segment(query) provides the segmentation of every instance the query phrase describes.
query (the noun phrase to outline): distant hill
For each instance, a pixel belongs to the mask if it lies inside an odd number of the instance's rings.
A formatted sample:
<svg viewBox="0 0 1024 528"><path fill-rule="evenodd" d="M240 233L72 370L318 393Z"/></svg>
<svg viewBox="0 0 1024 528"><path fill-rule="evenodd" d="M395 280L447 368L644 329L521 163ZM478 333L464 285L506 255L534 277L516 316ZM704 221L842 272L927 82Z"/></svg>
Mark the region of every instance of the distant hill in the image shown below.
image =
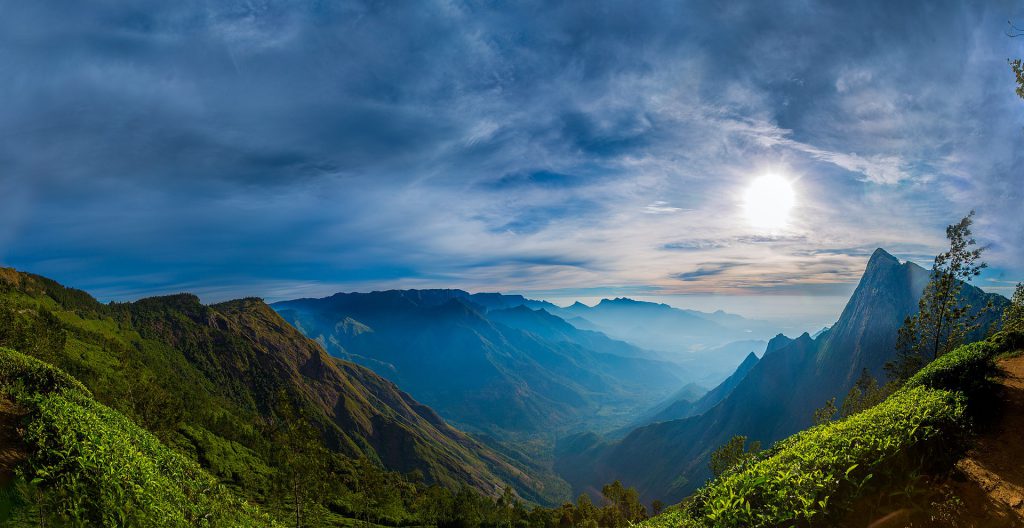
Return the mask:
<svg viewBox="0 0 1024 528"><path fill-rule="evenodd" d="M702 414L715 406L729 395L755 366L759 359L752 351L737 368L735 372L713 389L706 392L698 399L688 402L684 399L677 400L647 419L648 423L676 420Z"/></svg>
<svg viewBox="0 0 1024 528"><path fill-rule="evenodd" d="M601 331L611 337L623 340L643 348L667 353L669 359L686 358L688 353L703 360L715 360L714 348L733 342L765 339L778 331L776 324L749 319L719 310L711 313L675 308L666 304L653 303L626 298L602 299L593 307L578 302L568 307L554 310L553 313L582 328ZM722 377L732 371L750 350L745 350L735 363L728 364Z"/></svg>
<svg viewBox="0 0 1024 528"><path fill-rule="evenodd" d="M254 497L261 497L269 483L267 458L274 448L257 428L275 416L275 406L282 398L299 403L299 411L313 420L331 450L351 458L368 457L397 472L419 471L426 480L455 488L465 485L492 496L509 483L525 498L545 502L558 500L564 493L553 476L541 469L510 459L446 423L439 415L367 368L329 356L318 344L306 338L259 299L243 299L205 307L194 295L181 294L103 306L83 291L66 288L48 279L0 267L0 346L7 346L56 365L78 378L103 402L125 413L178 449L193 454L211 472ZM339 321L338 332L356 336L373 332L355 321Z"/></svg>
<svg viewBox="0 0 1024 528"><path fill-rule="evenodd" d="M879 248L870 258L861 281L836 324L816 339L805 333L793 341L780 336L772 340L763 356L742 378L724 399L701 415L649 425L635 430L619 442L604 443L591 439L584 453L574 453L565 461L587 459L592 462L583 469L559 462L558 468L577 490L593 489L594 484L616 478L637 486L644 499L680 499L701 484L709 475L707 464L709 453L734 435L745 435L766 445L810 425L813 411L833 396L844 396L864 368L881 379L884 375L883 365L893 358L897 330L906 316L916 311L917 302L928 279L928 271L912 263L902 263ZM969 303L978 308L991 299L998 307L1007 304L1004 298L967 285L963 292ZM985 322L991 322L999 314L990 312Z"/></svg>
<svg viewBox="0 0 1024 528"><path fill-rule="evenodd" d="M272 304L282 317L308 336L323 344L331 354L370 367L459 425L498 436L507 433L547 434L580 426L599 427L626 423L634 409L659 401L683 384L684 369L678 365L653 358L650 352L595 332L579 329L550 313L555 306L497 294L469 294L460 290L397 290L371 293L341 293L321 299L302 299ZM354 333L348 329L357 322L364 331Z"/></svg>

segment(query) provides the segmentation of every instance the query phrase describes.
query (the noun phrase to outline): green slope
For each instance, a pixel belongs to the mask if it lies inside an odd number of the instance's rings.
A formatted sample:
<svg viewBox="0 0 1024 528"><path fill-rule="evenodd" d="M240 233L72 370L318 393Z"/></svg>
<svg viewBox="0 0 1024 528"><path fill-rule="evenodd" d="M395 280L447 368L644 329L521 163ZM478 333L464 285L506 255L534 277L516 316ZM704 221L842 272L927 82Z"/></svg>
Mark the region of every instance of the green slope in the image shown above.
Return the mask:
<svg viewBox="0 0 1024 528"><path fill-rule="evenodd" d="M0 348L0 398L12 401L25 412L24 441L28 454L23 476L16 482L20 494L5 493L8 503L0 519L5 525L35 526L39 523L75 526L276 526L269 516L242 500L194 462L168 447L120 413L95 401L90 393L81 383L50 365L5 348Z"/></svg>
<svg viewBox="0 0 1024 528"><path fill-rule="evenodd" d="M278 420L276 408L287 401L312 423L337 458L331 459L332 471L350 476L359 472L355 459L365 458L390 470L421 474L427 484L434 483L452 488L467 486L494 497L509 483L524 499L554 503L568 491L542 469L511 460L452 427L390 383L362 367L329 357L317 344L303 337L260 300L247 299L211 306L201 305L195 296L184 294L111 305L100 304L86 294L41 277L0 267L0 346L9 346L57 366L73 375L92 391L96 399L122 412L177 450L189 454L226 484L257 501L267 500L274 482L273 454L277 448L266 429Z"/></svg>
<svg viewBox="0 0 1024 528"><path fill-rule="evenodd" d="M853 526L860 513L876 519L905 506L917 488L928 487L935 477L947 475L967 445L974 416L983 411L993 384L990 378L997 373L993 358L1024 342L1024 335L1000 333L986 341L963 346L931 363L882 403L845 419L816 426L779 441L768 451L742 462L696 491L689 499L641 525L650 528L675 527Z"/></svg>

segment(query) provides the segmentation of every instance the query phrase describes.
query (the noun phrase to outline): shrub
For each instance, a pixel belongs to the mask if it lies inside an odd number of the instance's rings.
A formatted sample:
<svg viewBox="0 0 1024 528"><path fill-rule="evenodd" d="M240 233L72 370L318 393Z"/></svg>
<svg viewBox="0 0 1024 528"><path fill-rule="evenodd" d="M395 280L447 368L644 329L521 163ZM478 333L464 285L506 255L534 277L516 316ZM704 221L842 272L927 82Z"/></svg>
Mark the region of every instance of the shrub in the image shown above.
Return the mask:
<svg viewBox="0 0 1024 528"><path fill-rule="evenodd" d="M779 443L763 457L728 472L703 488L682 507L649 521L645 526L743 527L807 525L832 519L849 511L855 500L869 488L904 481L908 475L929 465L950 462L959 454L966 420L963 396L919 386L896 393L877 406L842 420L821 425L799 433ZM930 453L947 453L952 460L936 460Z"/></svg>
<svg viewBox="0 0 1024 528"><path fill-rule="evenodd" d="M68 390L76 391L87 396L92 396L87 388L77 380L63 371L44 362L34 358L0 346L0 389L11 389L16 388L30 394L45 393Z"/></svg>
<svg viewBox="0 0 1024 528"><path fill-rule="evenodd" d="M24 438L30 453L24 479L37 493L23 499L61 526L273 526L272 520L234 495L195 463L162 444L157 438L120 413L96 402L79 382L61 371L42 362L7 349L0 349L0 388L30 410Z"/></svg>
<svg viewBox="0 0 1024 528"><path fill-rule="evenodd" d="M990 390L992 386L991 378L999 373L993 358L1000 351L996 345L986 340L962 346L928 364L909 379L904 386L907 389L919 387L962 392L970 400Z"/></svg>
<svg viewBox="0 0 1024 528"><path fill-rule="evenodd" d="M997 348L997 354L1002 354L1016 352L1024 350L1024 331L1014 331L1004 330L996 333L986 340Z"/></svg>

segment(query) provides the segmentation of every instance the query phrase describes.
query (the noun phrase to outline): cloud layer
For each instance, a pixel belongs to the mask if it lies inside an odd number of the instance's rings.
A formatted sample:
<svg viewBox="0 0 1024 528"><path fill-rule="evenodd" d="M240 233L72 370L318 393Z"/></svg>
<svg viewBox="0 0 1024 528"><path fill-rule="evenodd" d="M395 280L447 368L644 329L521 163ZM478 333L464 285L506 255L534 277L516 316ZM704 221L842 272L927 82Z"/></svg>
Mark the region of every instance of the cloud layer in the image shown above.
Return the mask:
<svg viewBox="0 0 1024 528"><path fill-rule="evenodd" d="M646 2L372 2L266 1L0 2L0 137L0 263L47 274L113 300L187 289L213 300L252 294L280 298L350 289L441 286L529 292L839 295L857 279L871 250L878 246L924 263L942 246L944 225L977 208L977 237L990 244L988 286L1007 291L1009 282L1024 279L1024 223L1019 221L1024 185L1024 102L1016 98L1006 58L1024 55L1024 41L1005 36L1006 19L1024 20L1024 11L1010 2ZM765 233L744 221L739 197L752 178L773 170L793 180L799 200L788 229Z"/></svg>

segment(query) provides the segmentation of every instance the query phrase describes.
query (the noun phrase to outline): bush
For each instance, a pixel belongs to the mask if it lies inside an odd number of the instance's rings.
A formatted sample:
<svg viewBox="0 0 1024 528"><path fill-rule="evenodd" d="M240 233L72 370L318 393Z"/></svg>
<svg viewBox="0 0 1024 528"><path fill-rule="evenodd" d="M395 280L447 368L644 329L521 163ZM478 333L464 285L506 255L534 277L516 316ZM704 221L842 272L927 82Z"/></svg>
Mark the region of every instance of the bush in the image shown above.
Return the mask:
<svg viewBox="0 0 1024 528"><path fill-rule="evenodd" d="M908 475L933 464L951 463L959 455L966 420L963 396L919 386L896 393L877 406L842 420L817 426L784 440L756 460L733 469L703 488L682 507L651 520L645 526L742 527L807 525L839 517L850 510L854 502L870 488L906 481ZM931 453L944 453L950 460L937 460Z"/></svg>
<svg viewBox="0 0 1024 528"><path fill-rule="evenodd" d="M993 358L1000 351L999 347L988 341L983 341L961 346L931 362L906 381L904 388L926 387L942 390L963 392L970 401L990 391L993 386L991 379L1000 372Z"/></svg>
<svg viewBox="0 0 1024 528"><path fill-rule="evenodd" d="M194 462L165 446L154 436L123 415L93 400L89 392L74 378L42 362L7 349L0 349L0 388L30 410L24 440L30 451L24 481L39 492L22 500L38 511L32 516L46 516L62 526L273 526L271 519L235 496Z"/></svg>
<svg viewBox="0 0 1024 528"><path fill-rule="evenodd" d="M1004 330L996 333L986 340L994 345L998 351L997 354L1001 354L1017 352L1024 350L1024 331L1012 331Z"/></svg>
<svg viewBox="0 0 1024 528"><path fill-rule="evenodd" d="M11 390L16 388L30 394L56 392L68 390L76 391L87 396L92 396L87 388L77 380L63 371L35 358L14 351L9 349L0 347L0 389Z"/></svg>

